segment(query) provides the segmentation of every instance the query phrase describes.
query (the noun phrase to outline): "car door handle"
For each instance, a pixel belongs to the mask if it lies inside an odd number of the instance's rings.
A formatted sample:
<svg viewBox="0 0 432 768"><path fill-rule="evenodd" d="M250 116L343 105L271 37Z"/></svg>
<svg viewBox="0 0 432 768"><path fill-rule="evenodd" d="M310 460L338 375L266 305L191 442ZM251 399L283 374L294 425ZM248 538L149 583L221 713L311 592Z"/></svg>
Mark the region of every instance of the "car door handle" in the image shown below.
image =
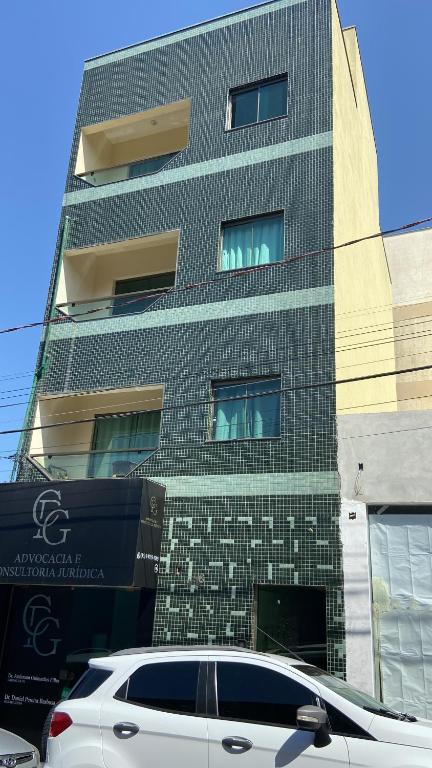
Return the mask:
<svg viewBox="0 0 432 768"><path fill-rule="evenodd" d="M244 738L238 737L225 737L222 741L222 745L225 751L229 752L231 754L242 754L252 748L253 744L250 740Z"/></svg>
<svg viewBox="0 0 432 768"><path fill-rule="evenodd" d="M130 738L135 735L139 732L139 726L133 723L127 722L118 722L113 727L113 731L115 735L120 739L125 739Z"/></svg>

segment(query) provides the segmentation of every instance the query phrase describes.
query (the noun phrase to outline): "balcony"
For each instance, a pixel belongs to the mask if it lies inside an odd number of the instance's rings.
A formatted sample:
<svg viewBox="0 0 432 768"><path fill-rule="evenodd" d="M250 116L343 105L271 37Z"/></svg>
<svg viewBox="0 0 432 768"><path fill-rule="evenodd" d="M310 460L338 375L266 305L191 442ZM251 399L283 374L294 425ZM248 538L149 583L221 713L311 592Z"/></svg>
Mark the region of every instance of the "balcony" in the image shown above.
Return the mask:
<svg viewBox="0 0 432 768"><path fill-rule="evenodd" d="M163 386L155 386L56 396L40 397L38 402L31 445L28 456L32 464L47 478L59 480L118 477L126 477L158 450L163 393Z"/></svg>
<svg viewBox="0 0 432 768"><path fill-rule="evenodd" d="M65 251L61 267L55 303L58 312L77 321L106 318L120 315L143 312L160 299L175 283L179 235L179 231L169 231L152 235L77 249L69 249Z"/></svg>
<svg viewBox="0 0 432 768"><path fill-rule="evenodd" d="M156 302L169 290L168 286L174 284L175 273L169 273L166 277L167 287L140 292L141 291L112 295L89 301L81 301L59 304L56 307L59 313L65 315L78 322L85 321L93 318L100 319L110 317L143 312Z"/></svg>
<svg viewBox="0 0 432 768"><path fill-rule="evenodd" d="M126 477L155 453L157 448L152 450L134 449L105 451L97 450L87 452L34 454L31 455L32 461L48 475L50 479L55 480L108 478L117 478ZM159 437L158 432L155 437Z"/></svg>
<svg viewBox="0 0 432 768"><path fill-rule="evenodd" d="M177 102L112 120L82 127L75 169L75 175L92 185L97 186L159 172L188 144L191 103L190 98Z"/></svg>

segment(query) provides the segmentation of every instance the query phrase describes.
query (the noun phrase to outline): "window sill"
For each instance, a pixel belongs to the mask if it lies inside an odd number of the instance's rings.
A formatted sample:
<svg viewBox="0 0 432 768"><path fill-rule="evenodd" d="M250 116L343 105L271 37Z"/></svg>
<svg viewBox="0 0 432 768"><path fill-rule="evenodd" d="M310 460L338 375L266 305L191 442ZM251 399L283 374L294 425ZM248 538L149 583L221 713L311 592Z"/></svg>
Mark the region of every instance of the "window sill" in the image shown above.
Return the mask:
<svg viewBox="0 0 432 768"><path fill-rule="evenodd" d="M255 122L233 127L225 128L224 131L225 134L229 134L243 129L252 127L254 126L266 124L285 119L289 116L287 114L282 115Z"/></svg>
<svg viewBox="0 0 432 768"><path fill-rule="evenodd" d="M236 438L229 438L218 440L209 438L205 441L205 445L216 445L228 443L263 442L261 441L277 441L282 439L281 435L277 436L260 437L252 438L254 437Z"/></svg>
<svg viewBox="0 0 432 768"><path fill-rule="evenodd" d="M217 275L230 275L240 272L255 271L259 269L268 268L272 266L280 265L287 261L283 258L276 261L268 262L264 264L252 265L251 266L239 267L234 268L225 270L219 268L215 271Z"/></svg>

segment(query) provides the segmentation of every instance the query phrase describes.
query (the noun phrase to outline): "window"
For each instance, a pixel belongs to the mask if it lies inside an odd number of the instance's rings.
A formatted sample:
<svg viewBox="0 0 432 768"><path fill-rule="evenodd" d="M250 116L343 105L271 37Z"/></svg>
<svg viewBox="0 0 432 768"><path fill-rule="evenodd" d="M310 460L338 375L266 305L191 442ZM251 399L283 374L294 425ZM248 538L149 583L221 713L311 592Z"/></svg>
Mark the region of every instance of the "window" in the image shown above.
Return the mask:
<svg viewBox="0 0 432 768"><path fill-rule="evenodd" d="M89 477L97 477L124 476L136 466L150 456L153 451L157 449L159 443L160 423L161 416L160 412L148 413L143 412L130 415L117 417L112 415L102 416L96 413L92 444L92 449L95 453L91 454Z"/></svg>
<svg viewBox="0 0 432 768"><path fill-rule="evenodd" d="M245 268L282 261L284 248L283 241L283 231L284 217L282 213L260 216L238 222L222 224L222 237L220 267L222 271Z"/></svg>
<svg viewBox="0 0 432 768"><path fill-rule="evenodd" d="M343 736L350 737L372 739L374 738L370 735L357 724L344 714L340 712L337 708L325 701L325 706L329 719L332 733Z"/></svg>
<svg viewBox="0 0 432 768"><path fill-rule="evenodd" d="M112 315L122 315L128 313L134 313L143 311L158 299L159 295L175 284L175 272L171 272L163 274L117 280L115 284L114 294L122 298L116 298L113 302ZM130 295L134 293L138 294L136 298ZM144 294L140 298L139 294Z"/></svg>
<svg viewBox="0 0 432 768"><path fill-rule="evenodd" d="M126 698L128 702L152 708L188 714L194 714L196 710L196 702L199 667L199 662L166 662L155 664L146 664L131 675L127 688L127 696L123 685L117 693L117 698Z"/></svg>
<svg viewBox="0 0 432 768"><path fill-rule="evenodd" d="M297 709L304 705L316 704L315 696L311 691L296 681L286 676L265 668L246 663L231 663L217 662L217 673L218 713L220 718L264 723L292 727L296 727L296 717Z"/></svg>
<svg viewBox="0 0 432 768"><path fill-rule="evenodd" d="M287 115L287 75L230 91L230 109L231 113L230 128L235 128Z"/></svg>
<svg viewBox="0 0 432 768"><path fill-rule="evenodd" d="M232 440L248 438L255 438L278 437L280 433L280 377L274 378L221 383L213 385L213 391L214 405L212 439L217 440Z"/></svg>
<svg viewBox="0 0 432 768"><path fill-rule="evenodd" d="M88 697L98 689L111 675L112 671L103 669L89 668L80 678L67 697L69 699L79 699Z"/></svg>

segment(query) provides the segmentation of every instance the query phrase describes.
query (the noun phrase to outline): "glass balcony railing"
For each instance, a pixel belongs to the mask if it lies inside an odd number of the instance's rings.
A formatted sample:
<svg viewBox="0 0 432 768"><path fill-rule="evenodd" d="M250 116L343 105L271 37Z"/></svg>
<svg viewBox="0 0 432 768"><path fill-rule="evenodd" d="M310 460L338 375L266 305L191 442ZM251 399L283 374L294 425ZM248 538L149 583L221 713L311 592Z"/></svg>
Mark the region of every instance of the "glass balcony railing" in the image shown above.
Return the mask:
<svg viewBox="0 0 432 768"><path fill-rule="evenodd" d="M85 300L58 304L56 308L60 314L68 316L78 322L93 319L101 319L110 317L143 312L161 297L165 293L170 289L168 288L154 289L142 292L135 292L108 296L90 300Z"/></svg>
<svg viewBox="0 0 432 768"><path fill-rule="evenodd" d="M85 174L78 176L92 186L98 186L156 173L163 169L178 152L173 152L163 155L149 158L120 166L104 169L91 171Z"/></svg>
<svg viewBox="0 0 432 768"><path fill-rule="evenodd" d="M149 449L141 449L134 448L114 451L104 451L100 450L82 452L33 454L30 457L35 464L40 466L54 480L69 480L99 478L118 478L125 477L139 465L147 460L156 452L157 448Z"/></svg>

